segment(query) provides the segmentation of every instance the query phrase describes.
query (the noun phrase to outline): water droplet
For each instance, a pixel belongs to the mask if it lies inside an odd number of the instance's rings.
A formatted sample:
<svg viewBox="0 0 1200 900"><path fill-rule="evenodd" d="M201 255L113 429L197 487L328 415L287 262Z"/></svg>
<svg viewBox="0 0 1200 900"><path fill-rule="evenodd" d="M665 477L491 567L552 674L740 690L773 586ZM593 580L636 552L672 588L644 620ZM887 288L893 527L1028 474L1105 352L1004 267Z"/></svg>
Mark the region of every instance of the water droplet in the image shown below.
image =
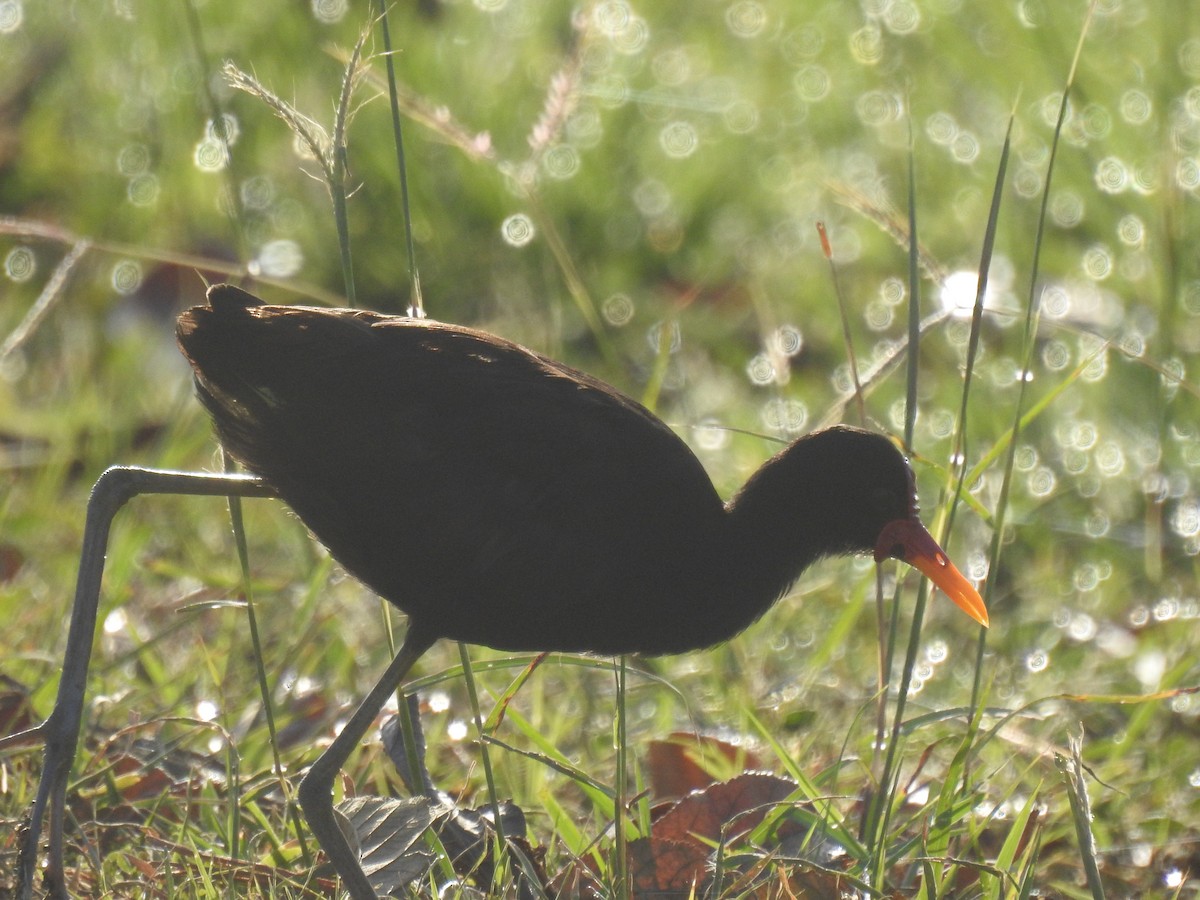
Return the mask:
<svg viewBox="0 0 1200 900"><path fill-rule="evenodd" d="M827 70L817 64L809 64L800 69L793 78L793 84L802 101L812 103L824 99L829 93L831 86L831 79Z"/></svg>
<svg viewBox="0 0 1200 900"><path fill-rule="evenodd" d="M1043 498L1048 496L1054 491L1057 481L1053 471L1045 466L1039 466L1031 472L1027 480L1027 487L1032 497Z"/></svg>
<svg viewBox="0 0 1200 900"><path fill-rule="evenodd" d="M111 285L116 292L123 295L133 294L141 285L143 278L143 272L141 264L134 260L119 260L113 267L110 278Z"/></svg>
<svg viewBox="0 0 1200 900"><path fill-rule="evenodd" d="M1038 196L1042 188L1042 176L1040 171L1030 166L1021 165L1015 171L1013 177L1013 188L1018 195L1026 199Z"/></svg>
<svg viewBox="0 0 1200 900"><path fill-rule="evenodd" d="M694 153L699 143L699 138L695 128L690 123L683 121L675 121L669 123L662 128L659 137L659 143L666 156L677 159L686 158Z"/></svg>
<svg viewBox="0 0 1200 900"><path fill-rule="evenodd" d="M863 315L869 329L878 332L888 330L894 321L894 307L879 301L871 301L865 308Z"/></svg>
<svg viewBox="0 0 1200 900"><path fill-rule="evenodd" d="M126 177L132 177L146 172L150 164L150 153L146 145L139 143L132 143L122 147L117 156L117 167L119 172Z"/></svg>
<svg viewBox="0 0 1200 900"><path fill-rule="evenodd" d="M1152 100L1143 92L1136 89L1130 89L1123 94L1120 101L1120 112L1125 121L1131 124L1142 124L1149 120L1153 111Z"/></svg>
<svg viewBox="0 0 1200 900"><path fill-rule="evenodd" d="M105 616L102 628L106 634L115 634L124 631L128 625L128 617L124 607L118 607Z"/></svg>
<svg viewBox="0 0 1200 900"><path fill-rule="evenodd" d="M208 699L201 699L195 703L195 717L201 721L207 722L211 722L215 720L219 713L219 706L215 701Z"/></svg>
<svg viewBox="0 0 1200 900"><path fill-rule="evenodd" d="M220 171L226 167L229 161L229 152L226 143L213 137L207 137L196 144L194 152L194 163L199 170L206 172L215 172Z"/></svg>
<svg viewBox="0 0 1200 900"><path fill-rule="evenodd" d="M926 119L925 126L926 135L936 144L942 146L948 146L953 142L959 131L956 121L948 112L937 112L932 114Z"/></svg>
<svg viewBox="0 0 1200 900"><path fill-rule="evenodd" d="M749 134L758 127L760 119L758 107L752 102L742 99L737 99L728 104L722 113L723 120L727 130L734 134Z"/></svg>
<svg viewBox="0 0 1200 900"><path fill-rule="evenodd" d="M672 200L669 190L662 182L655 179L644 179L634 190L632 197L635 206L645 217L655 217L660 216L667 212L670 208Z"/></svg>
<svg viewBox="0 0 1200 900"><path fill-rule="evenodd" d="M1108 278L1112 271L1113 260L1110 249L1102 243L1096 243L1087 248L1084 252L1081 267L1085 275L1090 279L1099 281Z"/></svg>
<svg viewBox="0 0 1200 900"><path fill-rule="evenodd" d="M907 295L907 288L904 281L897 277L890 277L881 282L879 294L881 300L888 305L895 305L901 303Z"/></svg>
<svg viewBox="0 0 1200 900"><path fill-rule="evenodd" d="M466 722L462 720L454 720L447 725L446 735L449 740L453 742L458 742L464 740L468 734L468 726Z"/></svg>
<svg viewBox="0 0 1200 900"><path fill-rule="evenodd" d="M270 207L274 199L275 191L273 182L267 175L257 175L244 180L239 191L242 204L247 210L264 211Z"/></svg>
<svg viewBox="0 0 1200 900"><path fill-rule="evenodd" d="M501 224L501 235L504 241L511 246L518 248L528 245L535 237L536 229L531 219L522 212L508 216Z"/></svg>
<svg viewBox="0 0 1200 900"><path fill-rule="evenodd" d="M1081 643L1088 643L1095 638L1098 628L1095 618L1084 612L1076 612L1071 617L1066 630L1069 637L1074 640Z"/></svg>
<svg viewBox="0 0 1200 900"><path fill-rule="evenodd" d="M1157 688L1167 667L1166 657L1159 651L1151 650L1140 655L1136 658L1132 667L1134 674L1146 689L1153 690Z"/></svg>
<svg viewBox="0 0 1200 900"><path fill-rule="evenodd" d="M1069 347L1062 340L1051 339L1044 344L1041 351L1041 356L1043 364L1049 371L1058 372L1066 368L1071 363L1071 355Z"/></svg>
<svg viewBox="0 0 1200 900"><path fill-rule="evenodd" d="M757 37L764 29L767 22L767 15L761 4L752 0L740 0L727 9L725 17L726 24L731 33L742 39Z"/></svg>
<svg viewBox="0 0 1200 900"><path fill-rule="evenodd" d="M657 322L647 330L647 341L652 353L657 354L663 350L664 331L664 323L667 330L665 336L667 352L671 354L677 353L682 344L682 332L678 321L672 321L668 323Z"/></svg>
<svg viewBox="0 0 1200 900"><path fill-rule="evenodd" d="M635 306L632 300L627 294L617 293L606 298L601 305L601 312L604 319L611 325L618 327L626 325L633 317L635 310Z"/></svg>
<svg viewBox="0 0 1200 900"><path fill-rule="evenodd" d="M946 641L939 639L934 639L925 649L925 657L931 663L936 664L940 664L946 661L949 656L949 649Z"/></svg>
<svg viewBox="0 0 1200 900"><path fill-rule="evenodd" d="M1200 38L1192 38L1182 43L1177 50L1177 56L1180 66L1184 73L1193 78L1200 78Z"/></svg>
<svg viewBox="0 0 1200 900"><path fill-rule="evenodd" d="M858 62L865 65L875 65L882 59L883 51L883 44L881 30L873 24L869 24L852 33L850 37L850 47L851 53Z"/></svg>
<svg viewBox="0 0 1200 900"><path fill-rule="evenodd" d="M1200 533L1200 502L1195 498L1187 498L1176 505L1170 516L1170 527L1175 534L1184 538L1194 536Z"/></svg>
<svg viewBox="0 0 1200 900"><path fill-rule="evenodd" d="M132 205L140 207L149 207L154 205L160 196L161 186L157 176L150 173L145 173L131 178L127 184L126 195L128 200Z"/></svg>
<svg viewBox="0 0 1200 900"><path fill-rule="evenodd" d="M1097 186L1103 193L1116 194L1127 189L1130 181L1129 171L1125 163L1115 156L1107 156L1097 164L1094 174L1094 179Z"/></svg>
<svg viewBox="0 0 1200 900"><path fill-rule="evenodd" d="M1030 651L1026 654L1024 662L1027 670L1032 673L1039 673L1045 670L1049 664L1049 656L1047 652L1040 649Z"/></svg>
<svg viewBox="0 0 1200 900"><path fill-rule="evenodd" d="M5 257L4 266L6 276L15 283L23 283L29 280L35 274L37 267L36 255L33 250L26 246L20 245L11 249Z"/></svg>
<svg viewBox="0 0 1200 900"><path fill-rule="evenodd" d="M253 275L274 278L286 278L294 276L301 270L304 260L303 254L299 246L295 241L287 239L277 239L265 243L256 257L248 267Z"/></svg>
<svg viewBox="0 0 1200 900"><path fill-rule="evenodd" d="M560 143L551 148L544 156L542 162L543 168L548 175L556 180L565 180L574 176L580 168L580 161L579 154L572 145Z"/></svg>
<svg viewBox="0 0 1200 900"><path fill-rule="evenodd" d="M1111 115L1105 107L1097 103L1090 103L1085 106L1079 117L1078 123L1087 137L1094 140L1107 136L1111 129Z"/></svg>
<svg viewBox="0 0 1200 900"><path fill-rule="evenodd" d="M907 0L892 0L885 9L882 20L889 31L898 35L907 35L916 31L921 23L921 14L917 6Z"/></svg>
<svg viewBox="0 0 1200 900"><path fill-rule="evenodd" d="M768 344L770 349L787 357L794 357L800 352L803 346L803 337L801 331L794 325L787 324L779 327L772 332L768 340Z"/></svg>
<svg viewBox="0 0 1200 900"><path fill-rule="evenodd" d="M754 356L747 365L746 372L752 384L759 386L765 386L774 382L776 375L776 368L769 354L761 353Z"/></svg>
<svg viewBox="0 0 1200 900"><path fill-rule="evenodd" d="M228 148L236 144L240 136L240 125L235 115L225 113L215 120L207 120L205 127L205 138L221 142Z"/></svg>
<svg viewBox="0 0 1200 900"><path fill-rule="evenodd" d="M1050 202L1050 212L1052 220L1061 228L1072 228L1078 225L1082 219L1085 211L1085 206L1082 197L1073 191L1064 191L1054 195Z"/></svg>
<svg viewBox="0 0 1200 900"><path fill-rule="evenodd" d="M955 160L962 163L973 162L979 156L980 145L976 135L961 129L955 137L951 147L951 153Z"/></svg>
<svg viewBox="0 0 1200 900"><path fill-rule="evenodd" d="M1190 191L1200 188L1200 160L1193 157L1186 157L1178 161L1175 171L1175 182L1181 189Z"/></svg>
<svg viewBox="0 0 1200 900"><path fill-rule="evenodd" d="M651 71L656 81L660 84L667 87L676 87L685 83L691 77L693 66L688 50L682 47L671 47L656 54L651 62Z"/></svg>
<svg viewBox="0 0 1200 900"><path fill-rule="evenodd" d="M873 90L862 93L856 101L856 112L860 120L866 125L879 126L897 121L901 117L903 110L900 98L894 93L881 90Z"/></svg>
<svg viewBox="0 0 1200 900"><path fill-rule="evenodd" d="M730 442L730 430L722 426L717 419L705 419L695 426L693 430L694 440L700 448L710 451L717 451L725 448Z"/></svg>
<svg viewBox="0 0 1200 900"><path fill-rule="evenodd" d="M348 0L312 0L311 8L314 18L322 24L334 24L341 21L349 10Z"/></svg>
<svg viewBox="0 0 1200 900"><path fill-rule="evenodd" d="M817 57L823 48L825 43L824 33L817 25L809 24L800 27L790 32L783 38L780 48L785 60L793 66L798 66Z"/></svg>
<svg viewBox="0 0 1200 900"><path fill-rule="evenodd" d="M24 11L22 0L3 0L0 4L0 34L9 34L18 30L23 25Z"/></svg>

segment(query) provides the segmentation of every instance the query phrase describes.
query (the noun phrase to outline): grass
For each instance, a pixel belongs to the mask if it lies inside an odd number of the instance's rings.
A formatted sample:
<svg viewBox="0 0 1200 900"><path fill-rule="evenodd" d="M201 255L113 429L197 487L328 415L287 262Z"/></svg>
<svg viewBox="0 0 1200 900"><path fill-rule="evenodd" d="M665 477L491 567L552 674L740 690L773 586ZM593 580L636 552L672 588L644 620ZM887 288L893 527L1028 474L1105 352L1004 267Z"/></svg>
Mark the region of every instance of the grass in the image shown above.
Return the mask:
<svg viewBox="0 0 1200 900"><path fill-rule="evenodd" d="M532 852L550 874L593 872L604 892L619 892L613 797L628 796L629 855L650 828L651 743L679 731L725 737L793 787L743 836L731 818L711 843L712 883L725 896L778 896L843 888L926 896L1083 896L1196 892L1196 701L1196 382L1190 372L1200 313L1194 241L1200 27L1155 4L1099 3L1075 64L1086 11L1076 4L971 10L945 2L796 10L764 3L698 8L601 6L575 31L567 8L443 6L433 18L398 8L389 15L408 154L416 253L430 315L480 325L568 360L649 401L694 444L726 495L793 430L859 414L847 347L855 347L868 421L911 438L927 520L965 570L985 574L994 628L980 638L912 577L886 577L882 604L867 563L822 564L744 636L702 655L628 661L621 741L616 738L613 661L551 657L528 675L530 660L471 647L476 712L456 647L438 645L416 672L434 780L464 804L484 808L508 796L525 812ZM235 277L253 259L271 299L300 302L355 295L360 304L399 312L411 302L389 101L361 102L387 85L378 30L367 43L364 82L333 114L365 10L327 26L300 11L210 4L67 14L29 7L1 62L9 85L38 73L5 125L20 139L0 174L7 281L0 333L14 334L30 309L41 317L0 359L4 454L0 663L39 717L50 711L88 486L112 462L216 469L209 430L171 345L162 284L197 283L189 269ZM88 893L297 896L319 895L273 759L294 779L387 660L378 604L335 568L277 503L247 501L244 530L262 651L252 652L226 505L214 499L141 498L114 529L72 808L93 843L71 861ZM350 178L342 201L300 173L287 132L256 97L231 94L215 76L225 56L292 107L345 139L345 151L308 168ZM894 366L875 369L934 307L947 273L975 270L982 255L991 295L977 289L971 316L935 317ZM27 749L0 756L0 820L15 825L32 797L41 757ZM354 757L341 786L347 795L404 795L393 767L375 742ZM216 109L234 112L239 133L225 168L205 172L194 163ZM500 224L516 213L534 228L528 245L505 243ZM283 237L304 255L296 273L265 249ZM816 220L828 229L840 302L819 245ZM10 871L14 828L0 829L0 872ZM111 48L132 34L140 52L118 66ZM278 721L268 728L256 660ZM789 326L804 336L797 354L781 349ZM487 787L479 748L488 746L496 792ZM423 884L452 877L443 856Z"/></svg>

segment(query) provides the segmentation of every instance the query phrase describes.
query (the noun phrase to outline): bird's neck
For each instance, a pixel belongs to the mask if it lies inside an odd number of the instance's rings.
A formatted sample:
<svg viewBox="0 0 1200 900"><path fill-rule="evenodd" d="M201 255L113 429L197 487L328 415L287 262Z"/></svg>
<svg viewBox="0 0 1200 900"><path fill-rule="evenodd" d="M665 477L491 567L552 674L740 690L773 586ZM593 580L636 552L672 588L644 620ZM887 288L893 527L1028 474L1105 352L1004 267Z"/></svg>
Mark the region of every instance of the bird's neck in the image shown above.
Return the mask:
<svg viewBox="0 0 1200 900"><path fill-rule="evenodd" d="M820 558L836 551L820 517L812 515L819 507L817 499L822 474L796 457L795 448L789 448L764 464L726 505L726 566L732 588L737 594L734 605L745 619L742 628L759 617L782 596L808 566Z"/></svg>

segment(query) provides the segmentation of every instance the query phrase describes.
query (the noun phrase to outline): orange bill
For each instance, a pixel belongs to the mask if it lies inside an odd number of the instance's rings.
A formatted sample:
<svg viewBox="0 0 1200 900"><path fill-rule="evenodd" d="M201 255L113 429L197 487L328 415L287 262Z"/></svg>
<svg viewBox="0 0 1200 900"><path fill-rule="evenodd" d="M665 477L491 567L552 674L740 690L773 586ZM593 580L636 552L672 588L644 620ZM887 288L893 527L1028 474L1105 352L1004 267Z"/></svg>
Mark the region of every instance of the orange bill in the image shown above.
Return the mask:
<svg viewBox="0 0 1200 900"><path fill-rule="evenodd" d="M877 561L890 557L897 558L918 569L970 617L985 627L989 626L988 612L978 591L955 566L933 538L919 521L902 519L891 522L881 531L874 556Z"/></svg>

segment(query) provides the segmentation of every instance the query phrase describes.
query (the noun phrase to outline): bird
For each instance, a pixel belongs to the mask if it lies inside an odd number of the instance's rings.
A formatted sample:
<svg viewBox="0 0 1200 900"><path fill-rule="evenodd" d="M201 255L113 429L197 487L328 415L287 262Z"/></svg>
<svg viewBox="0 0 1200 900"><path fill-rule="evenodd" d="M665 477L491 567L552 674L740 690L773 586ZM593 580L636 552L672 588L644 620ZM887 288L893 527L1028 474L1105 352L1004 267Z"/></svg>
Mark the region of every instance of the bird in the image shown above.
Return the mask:
<svg viewBox="0 0 1200 900"><path fill-rule="evenodd" d="M431 644L444 638L509 651L662 655L704 649L736 636L776 603L810 564L823 557L863 554L903 560L926 575L969 616L985 628L990 623L982 598L920 522L913 470L897 445L884 435L841 425L800 437L771 458L728 501L722 499L697 456L671 428L638 402L586 373L502 338L464 326L361 310L272 305L233 285L215 285L206 303L179 315L176 340L192 369L197 393L226 451L281 498L346 571L408 616L405 644L356 716L303 780L298 796L311 829L355 898L375 896L332 816L331 781L387 697Z"/></svg>

